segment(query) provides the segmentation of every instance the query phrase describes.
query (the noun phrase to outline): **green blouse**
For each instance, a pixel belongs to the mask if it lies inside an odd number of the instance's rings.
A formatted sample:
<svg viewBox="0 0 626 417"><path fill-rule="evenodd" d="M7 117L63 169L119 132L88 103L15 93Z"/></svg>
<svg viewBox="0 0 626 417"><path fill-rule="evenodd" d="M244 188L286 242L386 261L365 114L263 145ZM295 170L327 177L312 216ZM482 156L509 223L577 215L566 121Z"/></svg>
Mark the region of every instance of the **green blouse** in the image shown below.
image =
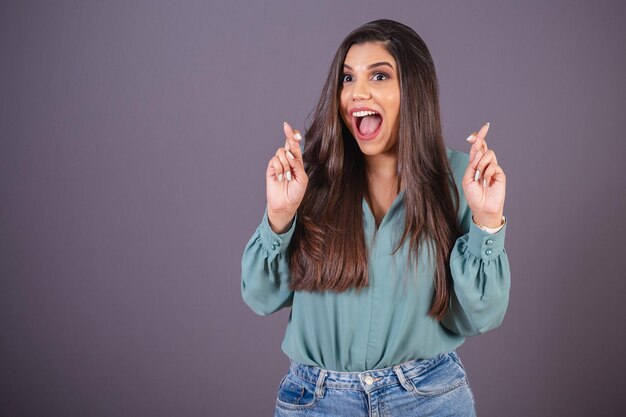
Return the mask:
<svg viewBox="0 0 626 417"><path fill-rule="evenodd" d="M363 224L368 249L369 285L358 293L353 289L340 293L330 291L318 292L291 291L288 287L289 280L288 249L297 218L285 234L275 234L269 226L266 212L259 226L245 248L243 255L241 288L243 300L256 314L265 316L285 307L292 307L281 348L294 361L330 370L356 372L388 367L419 358L429 358L456 348L463 343L464 337L483 333L500 325L507 309L510 284L509 262L504 247L506 224L494 234L483 231L474 224L460 183L469 159L469 154L447 149L448 158L460 195L458 219L464 234L455 241L449 260L453 284L449 312L440 323L428 315L434 291L434 268L429 259L425 244L418 256L417 270L407 259L409 246L407 240L395 255L390 254L402 233L404 221L404 192L399 193L376 230L375 219L367 203L363 200Z"/></svg>

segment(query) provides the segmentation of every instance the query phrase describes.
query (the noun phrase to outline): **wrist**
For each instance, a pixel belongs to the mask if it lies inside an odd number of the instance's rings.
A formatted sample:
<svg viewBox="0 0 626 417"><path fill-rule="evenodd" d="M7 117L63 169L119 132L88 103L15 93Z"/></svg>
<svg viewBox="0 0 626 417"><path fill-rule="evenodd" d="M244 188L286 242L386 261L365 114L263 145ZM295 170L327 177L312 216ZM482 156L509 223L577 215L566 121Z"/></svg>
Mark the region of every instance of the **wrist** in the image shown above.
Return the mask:
<svg viewBox="0 0 626 417"><path fill-rule="evenodd" d="M292 214L279 212L275 212L268 209L268 222L270 227L274 233L278 234L282 234L288 231L291 226L293 220L295 216L295 213Z"/></svg>
<svg viewBox="0 0 626 417"><path fill-rule="evenodd" d="M505 220L503 215L501 214L479 215L472 215L472 221L482 229L487 228L492 229L501 227L504 223Z"/></svg>

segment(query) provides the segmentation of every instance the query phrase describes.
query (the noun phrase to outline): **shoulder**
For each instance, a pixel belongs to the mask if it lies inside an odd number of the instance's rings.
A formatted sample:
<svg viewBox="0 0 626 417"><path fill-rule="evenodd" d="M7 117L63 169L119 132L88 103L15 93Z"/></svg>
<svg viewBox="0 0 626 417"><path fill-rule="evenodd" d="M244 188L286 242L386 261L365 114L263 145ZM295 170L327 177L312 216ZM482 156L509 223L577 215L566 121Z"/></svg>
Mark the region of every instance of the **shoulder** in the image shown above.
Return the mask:
<svg viewBox="0 0 626 417"><path fill-rule="evenodd" d="M461 181L469 162L469 154L464 152L459 151L446 147L446 151L451 173L456 183L460 184Z"/></svg>
<svg viewBox="0 0 626 417"><path fill-rule="evenodd" d="M457 217L463 231L469 230L469 224L471 217L471 211L467 204L462 186L462 180L469 163L469 154L467 153L451 149L446 147L447 156L451 173L456 186L459 198L459 203Z"/></svg>

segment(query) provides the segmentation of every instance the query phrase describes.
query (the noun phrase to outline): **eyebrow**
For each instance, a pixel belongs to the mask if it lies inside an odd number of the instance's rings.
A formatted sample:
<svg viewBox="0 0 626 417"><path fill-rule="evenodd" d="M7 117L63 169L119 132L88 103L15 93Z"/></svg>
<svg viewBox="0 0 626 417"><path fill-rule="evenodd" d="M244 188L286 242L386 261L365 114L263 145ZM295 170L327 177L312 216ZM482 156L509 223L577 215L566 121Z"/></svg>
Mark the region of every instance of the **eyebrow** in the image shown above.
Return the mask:
<svg viewBox="0 0 626 417"><path fill-rule="evenodd" d="M393 71L394 67L388 62L382 61L384 62L377 62L370 65L366 68L369 70L376 67L381 66L387 66L391 68ZM354 69L350 66L346 64L343 64L344 67L350 70L352 70Z"/></svg>

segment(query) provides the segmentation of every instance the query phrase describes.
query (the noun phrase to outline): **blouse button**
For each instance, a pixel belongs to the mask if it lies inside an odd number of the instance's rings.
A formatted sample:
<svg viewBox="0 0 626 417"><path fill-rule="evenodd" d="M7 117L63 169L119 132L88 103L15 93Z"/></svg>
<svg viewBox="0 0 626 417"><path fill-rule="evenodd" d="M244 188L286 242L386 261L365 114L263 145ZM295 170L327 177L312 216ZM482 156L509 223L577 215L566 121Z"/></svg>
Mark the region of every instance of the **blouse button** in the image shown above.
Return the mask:
<svg viewBox="0 0 626 417"><path fill-rule="evenodd" d="M489 245L493 244L493 240L491 239L489 239L485 242Z"/></svg>
<svg viewBox="0 0 626 417"><path fill-rule="evenodd" d="M371 385L374 381L372 376L368 375L364 378L364 382L368 385Z"/></svg>
<svg viewBox="0 0 626 417"><path fill-rule="evenodd" d="M490 255L492 254L492 250L491 249L487 249L485 253L487 254L485 255Z"/></svg>

